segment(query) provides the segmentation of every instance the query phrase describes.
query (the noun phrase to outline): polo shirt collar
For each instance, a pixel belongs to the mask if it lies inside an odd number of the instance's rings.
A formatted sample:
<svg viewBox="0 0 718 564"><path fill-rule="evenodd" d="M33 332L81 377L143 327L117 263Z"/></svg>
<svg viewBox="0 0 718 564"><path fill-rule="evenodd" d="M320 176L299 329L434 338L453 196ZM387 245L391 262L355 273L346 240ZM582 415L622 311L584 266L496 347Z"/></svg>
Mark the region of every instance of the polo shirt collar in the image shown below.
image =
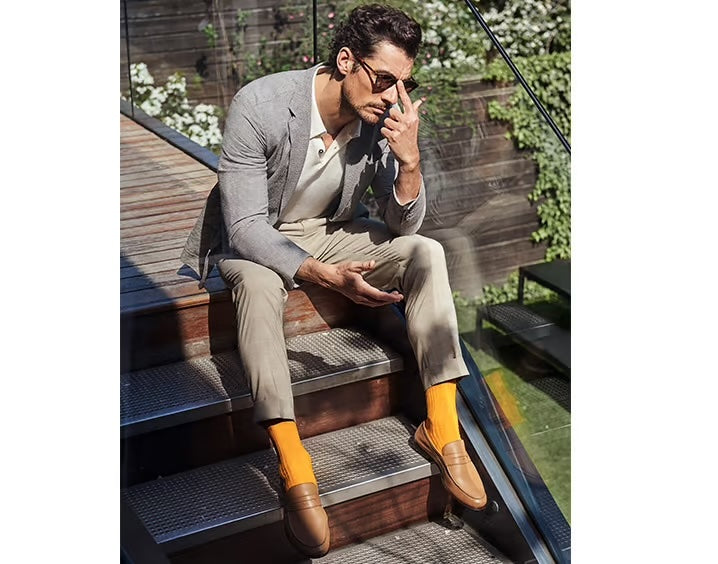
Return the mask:
<svg viewBox="0 0 718 564"><path fill-rule="evenodd" d="M310 134L310 139L317 138L327 132L326 128L319 112L316 97L315 86L317 74L321 67L316 68L312 78L311 101ZM361 132L361 120L357 117L354 121L350 122L343 127L338 136L343 136L350 132L349 140L359 137Z"/></svg>

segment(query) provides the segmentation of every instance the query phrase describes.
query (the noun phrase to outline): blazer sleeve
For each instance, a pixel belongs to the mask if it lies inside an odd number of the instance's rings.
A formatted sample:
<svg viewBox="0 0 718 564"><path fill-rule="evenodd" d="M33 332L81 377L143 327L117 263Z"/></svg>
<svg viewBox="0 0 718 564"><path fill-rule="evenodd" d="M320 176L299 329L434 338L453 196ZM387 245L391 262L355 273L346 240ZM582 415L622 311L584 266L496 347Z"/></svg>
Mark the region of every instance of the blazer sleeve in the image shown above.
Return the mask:
<svg viewBox="0 0 718 564"><path fill-rule="evenodd" d="M377 171L371 184L374 192L378 207L379 215L390 230L397 235L410 235L416 233L422 225L426 209L426 200L424 180L422 174L420 189L417 199L403 205L396 200L394 193L395 180L398 174L398 168L392 152L387 146L384 151L381 159L377 166Z"/></svg>
<svg viewBox="0 0 718 564"><path fill-rule="evenodd" d="M231 250L242 258L270 268L281 276L287 289L294 287L294 276L301 265L310 255L283 235L269 223L268 204L267 156L272 149L268 144L255 104L252 94L243 89L234 98L229 108L218 171L222 216Z"/></svg>

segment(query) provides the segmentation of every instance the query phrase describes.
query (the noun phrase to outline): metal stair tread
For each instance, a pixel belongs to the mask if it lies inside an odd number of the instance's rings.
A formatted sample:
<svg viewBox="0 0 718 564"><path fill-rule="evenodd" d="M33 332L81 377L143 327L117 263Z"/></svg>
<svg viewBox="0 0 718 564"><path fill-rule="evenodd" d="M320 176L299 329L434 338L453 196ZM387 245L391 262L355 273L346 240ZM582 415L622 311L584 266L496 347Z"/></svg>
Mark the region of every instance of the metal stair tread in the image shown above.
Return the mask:
<svg viewBox="0 0 718 564"><path fill-rule="evenodd" d="M282 519L279 497L281 486L276 456L272 448L121 489L122 496L135 512L158 544L164 544L169 553ZM324 507L427 477L439 471L408 444L413 432L412 426L402 418L393 416L312 437L302 441L312 457Z"/></svg>
<svg viewBox="0 0 718 564"><path fill-rule="evenodd" d="M434 522L425 522L420 524L398 530L352 545L330 552L320 560L311 560L325 564L436 564L440 563L463 564L500 564L507 561L496 556L464 528L458 529L451 529Z"/></svg>
<svg viewBox="0 0 718 564"><path fill-rule="evenodd" d="M485 307L481 312L482 317L506 332L509 336L522 344L563 371L570 371L571 360L570 356L571 340L569 331L516 302L509 302Z"/></svg>
<svg viewBox="0 0 718 564"><path fill-rule="evenodd" d="M126 437L249 407L252 402L238 353L234 350L213 355L121 374L121 435ZM361 330L350 328L337 328L331 330L292 337L286 340L294 396L330 387L397 371L403 367L403 361L398 353Z"/></svg>
<svg viewBox="0 0 718 564"><path fill-rule="evenodd" d="M518 333L552 325L553 323L519 303L515 302L502 303L486 306L482 311L482 316L487 320L495 324L508 333Z"/></svg>

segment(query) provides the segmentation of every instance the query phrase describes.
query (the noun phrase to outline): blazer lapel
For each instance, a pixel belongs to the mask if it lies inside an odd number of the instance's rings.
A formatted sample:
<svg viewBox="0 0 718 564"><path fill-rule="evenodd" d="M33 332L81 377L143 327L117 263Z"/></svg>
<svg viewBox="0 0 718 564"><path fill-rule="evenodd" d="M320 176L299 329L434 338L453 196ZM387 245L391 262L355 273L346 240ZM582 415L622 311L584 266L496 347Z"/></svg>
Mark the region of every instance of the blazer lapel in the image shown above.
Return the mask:
<svg viewBox="0 0 718 564"><path fill-rule="evenodd" d="M332 216L332 219L340 217L351 204L363 171L376 160L381 157L381 152L377 155L369 150L377 148L376 141L376 137L380 127L370 126L362 121L360 135L350 141L347 148L342 195L336 211Z"/></svg>
<svg viewBox="0 0 718 564"><path fill-rule="evenodd" d="M288 125L290 150L288 175L282 195L279 213L286 206L298 183L306 156L308 146L310 129L312 81L317 67L307 69L303 84L296 90L289 104L291 115Z"/></svg>

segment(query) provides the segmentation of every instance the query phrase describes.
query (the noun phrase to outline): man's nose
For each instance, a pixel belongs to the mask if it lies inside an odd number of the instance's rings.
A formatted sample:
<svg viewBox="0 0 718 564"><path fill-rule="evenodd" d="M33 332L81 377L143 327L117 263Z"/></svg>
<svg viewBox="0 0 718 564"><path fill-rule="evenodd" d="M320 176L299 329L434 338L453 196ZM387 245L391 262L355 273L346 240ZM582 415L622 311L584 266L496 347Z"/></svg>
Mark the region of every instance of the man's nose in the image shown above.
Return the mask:
<svg viewBox="0 0 718 564"><path fill-rule="evenodd" d="M396 84L384 91L382 93L381 97L383 102L388 105L393 105L397 103L398 99L398 90Z"/></svg>

